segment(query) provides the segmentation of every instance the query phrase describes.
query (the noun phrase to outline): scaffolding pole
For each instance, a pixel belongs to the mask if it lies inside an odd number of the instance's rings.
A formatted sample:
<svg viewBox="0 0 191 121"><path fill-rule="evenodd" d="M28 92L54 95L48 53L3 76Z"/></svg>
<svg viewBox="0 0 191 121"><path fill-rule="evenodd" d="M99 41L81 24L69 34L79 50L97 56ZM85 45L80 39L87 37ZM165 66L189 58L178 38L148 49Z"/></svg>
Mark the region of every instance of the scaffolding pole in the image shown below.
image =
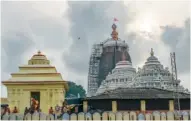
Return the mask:
<svg viewBox="0 0 191 121"><path fill-rule="evenodd" d="M172 79L174 87L175 85L175 90L173 90L174 104L174 109L179 112L180 112L180 105L179 94L178 87L179 85L177 75L176 61L176 57L175 52L171 53L170 52L171 61L172 75Z"/></svg>
<svg viewBox="0 0 191 121"><path fill-rule="evenodd" d="M91 97L93 93L94 95L98 87L97 83L98 79L99 65L99 60L101 52L101 44L94 44L92 50L92 52L90 58L89 66L88 81L88 92L90 95Z"/></svg>

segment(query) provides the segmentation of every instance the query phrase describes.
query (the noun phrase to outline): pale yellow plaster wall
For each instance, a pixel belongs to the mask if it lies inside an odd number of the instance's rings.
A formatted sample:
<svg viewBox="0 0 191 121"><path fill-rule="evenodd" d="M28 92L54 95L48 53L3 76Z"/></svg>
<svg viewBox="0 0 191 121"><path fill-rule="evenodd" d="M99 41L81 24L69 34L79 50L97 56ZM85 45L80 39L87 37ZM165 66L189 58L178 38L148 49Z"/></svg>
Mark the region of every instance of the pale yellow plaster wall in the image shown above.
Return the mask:
<svg viewBox="0 0 191 121"><path fill-rule="evenodd" d="M46 84L42 85L6 85L8 89L8 97L9 103L11 110L15 107L13 106L17 106L19 110L19 112L23 113L25 108L30 106L30 92L33 91L31 92L39 91L40 93L40 107L43 112L48 113L48 109L52 106L54 108L57 104L61 106L63 101L64 101L64 96L65 91L63 91L64 89L64 85L62 84L54 84L48 85L50 84Z"/></svg>
<svg viewBox="0 0 191 121"><path fill-rule="evenodd" d="M46 68L40 67L42 68L37 67L33 68L29 67L31 68L25 68L27 67L23 68L20 67L19 69L19 73L57 73L56 69L54 68Z"/></svg>

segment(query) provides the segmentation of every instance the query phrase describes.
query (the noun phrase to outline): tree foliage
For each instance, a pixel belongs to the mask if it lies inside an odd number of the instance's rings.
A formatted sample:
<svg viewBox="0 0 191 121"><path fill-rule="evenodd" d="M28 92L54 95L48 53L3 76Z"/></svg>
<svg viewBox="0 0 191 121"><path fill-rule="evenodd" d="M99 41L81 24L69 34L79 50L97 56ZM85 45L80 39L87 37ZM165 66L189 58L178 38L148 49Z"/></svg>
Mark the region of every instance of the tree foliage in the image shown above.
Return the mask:
<svg viewBox="0 0 191 121"><path fill-rule="evenodd" d="M77 98L79 92L80 97L85 97L86 93L85 89L80 85L76 85L76 83L69 81L68 82L69 89L66 93L66 97L76 96Z"/></svg>

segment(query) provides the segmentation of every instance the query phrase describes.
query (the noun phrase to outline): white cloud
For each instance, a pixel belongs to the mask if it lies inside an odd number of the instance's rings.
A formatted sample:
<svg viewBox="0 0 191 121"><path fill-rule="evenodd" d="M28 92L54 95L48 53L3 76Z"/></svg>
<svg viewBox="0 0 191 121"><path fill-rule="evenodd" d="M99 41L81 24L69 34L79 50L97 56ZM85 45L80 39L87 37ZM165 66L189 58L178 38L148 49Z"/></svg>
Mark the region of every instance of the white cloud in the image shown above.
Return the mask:
<svg viewBox="0 0 191 121"><path fill-rule="evenodd" d="M186 88L190 90L191 86L190 88L190 73L188 72L189 73L178 74L178 79L181 79L181 85L182 85Z"/></svg>

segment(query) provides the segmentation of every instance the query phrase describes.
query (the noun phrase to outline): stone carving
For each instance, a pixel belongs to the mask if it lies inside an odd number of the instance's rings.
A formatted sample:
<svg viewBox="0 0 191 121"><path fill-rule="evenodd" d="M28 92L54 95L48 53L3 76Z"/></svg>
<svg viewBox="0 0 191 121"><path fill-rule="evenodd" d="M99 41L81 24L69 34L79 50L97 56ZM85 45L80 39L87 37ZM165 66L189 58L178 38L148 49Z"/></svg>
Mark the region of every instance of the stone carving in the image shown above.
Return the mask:
<svg viewBox="0 0 191 121"><path fill-rule="evenodd" d="M108 120L108 113L107 112L103 112L102 115L102 120Z"/></svg>
<svg viewBox="0 0 191 121"><path fill-rule="evenodd" d="M16 120L16 114L12 114L11 116L10 114L9 120Z"/></svg>
<svg viewBox="0 0 191 121"><path fill-rule="evenodd" d="M136 112L132 111L130 113L130 120L137 120L137 117Z"/></svg>
<svg viewBox="0 0 191 121"><path fill-rule="evenodd" d="M138 113L138 120L145 120L145 118L144 114L140 113L139 115Z"/></svg>
<svg viewBox="0 0 191 121"><path fill-rule="evenodd" d="M113 112L109 112L109 120L115 120L115 114Z"/></svg>
<svg viewBox="0 0 191 121"><path fill-rule="evenodd" d="M183 120L189 120L189 115L187 111L183 111L182 114Z"/></svg>
<svg viewBox="0 0 191 121"><path fill-rule="evenodd" d="M34 112L32 115L32 120L39 120L40 118L40 114L38 112Z"/></svg>
<svg viewBox="0 0 191 121"><path fill-rule="evenodd" d="M89 113L89 112L85 114L82 112L77 114L73 113L70 115L67 113L63 114L62 119L63 120L175 120L175 112L168 111L167 113L163 112L160 113L159 111L154 111L152 114L148 112L149 113L143 114L145 113L137 113L133 111L129 112L116 112L116 114L112 112L103 112L102 115L98 112L96 112L93 114ZM30 113L27 113L24 118L24 115L22 114L9 114L11 115L6 114L2 116L2 120L39 120L56 120L54 116L51 114L48 115L44 113L35 112L35 113L31 115ZM189 111L184 111L182 112L181 113L181 120L189 120Z"/></svg>
<svg viewBox="0 0 191 121"><path fill-rule="evenodd" d="M153 120L160 120L160 112L158 111L154 111L153 114Z"/></svg>
<svg viewBox="0 0 191 121"><path fill-rule="evenodd" d="M47 117L47 120L54 120L54 116L51 114L50 113Z"/></svg>
<svg viewBox="0 0 191 121"><path fill-rule="evenodd" d="M123 118L123 116L121 112L117 112L116 115L116 120L122 120Z"/></svg>
<svg viewBox="0 0 191 121"><path fill-rule="evenodd" d="M166 120L166 113L165 112L161 112L161 120Z"/></svg>
<svg viewBox="0 0 191 121"><path fill-rule="evenodd" d="M101 120L101 116L100 113L96 112L93 114L93 120Z"/></svg>
<svg viewBox="0 0 191 121"><path fill-rule="evenodd" d="M62 116L62 120L69 120L69 114L68 113L64 113Z"/></svg>
<svg viewBox="0 0 191 121"><path fill-rule="evenodd" d="M70 116L70 120L77 120L77 115L74 113L73 112Z"/></svg>
<svg viewBox="0 0 191 121"><path fill-rule="evenodd" d="M47 116L46 114L42 113L40 113L40 120L46 120Z"/></svg>
<svg viewBox="0 0 191 121"><path fill-rule="evenodd" d="M146 120L152 120L153 118L152 114L150 113L146 113L145 116Z"/></svg>
<svg viewBox="0 0 191 121"><path fill-rule="evenodd" d="M10 116L8 114L4 114L6 115L3 115L2 119L4 120L8 120Z"/></svg>
<svg viewBox="0 0 191 121"><path fill-rule="evenodd" d="M31 120L32 119L32 115L29 113L27 113L24 118L26 120Z"/></svg>
<svg viewBox="0 0 191 121"><path fill-rule="evenodd" d="M90 114L89 112L85 114L85 120L92 120L92 117L91 112Z"/></svg>
<svg viewBox="0 0 191 121"><path fill-rule="evenodd" d="M78 120L85 120L85 117L83 112L80 112L78 115Z"/></svg>
<svg viewBox="0 0 191 121"><path fill-rule="evenodd" d="M22 114L17 114L17 120L23 120L24 119L24 115Z"/></svg>
<svg viewBox="0 0 191 121"><path fill-rule="evenodd" d="M129 120L129 113L128 112L124 112L123 115L123 120Z"/></svg>
<svg viewBox="0 0 191 121"><path fill-rule="evenodd" d="M174 116L173 112L169 111L167 113L167 120L174 120Z"/></svg>

